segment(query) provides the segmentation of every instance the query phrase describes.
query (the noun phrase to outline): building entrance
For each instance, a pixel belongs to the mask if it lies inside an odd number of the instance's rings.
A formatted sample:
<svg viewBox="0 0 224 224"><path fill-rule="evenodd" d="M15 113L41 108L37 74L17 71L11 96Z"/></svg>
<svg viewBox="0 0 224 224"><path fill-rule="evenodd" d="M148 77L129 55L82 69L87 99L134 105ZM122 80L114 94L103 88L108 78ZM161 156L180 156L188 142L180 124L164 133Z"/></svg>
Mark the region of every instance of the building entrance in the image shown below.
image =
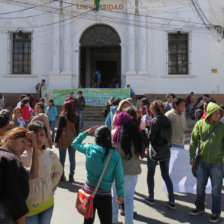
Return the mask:
<svg viewBox="0 0 224 224"><path fill-rule="evenodd" d="M120 87L121 81L121 54L120 39L117 33L114 29L109 26L105 25L94 25L87 29L83 34L80 41L81 46L80 49L80 84L84 87L88 88L93 86L93 73L97 70L99 70L102 78L100 86L102 88L113 88Z"/></svg>

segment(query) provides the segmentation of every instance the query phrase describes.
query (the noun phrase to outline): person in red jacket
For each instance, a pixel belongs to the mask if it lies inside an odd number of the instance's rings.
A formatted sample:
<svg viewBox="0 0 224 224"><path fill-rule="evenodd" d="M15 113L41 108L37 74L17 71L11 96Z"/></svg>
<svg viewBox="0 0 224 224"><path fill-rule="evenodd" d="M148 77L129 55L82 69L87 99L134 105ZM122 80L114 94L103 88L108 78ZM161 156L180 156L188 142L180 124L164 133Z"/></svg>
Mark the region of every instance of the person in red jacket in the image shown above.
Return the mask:
<svg viewBox="0 0 224 224"><path fill-rule="evenodd" d="M70 92L70 95L65 99L65 103L66 102L70 101L72 104L75 110L75 103L74 92Z"/></svg>
<svg viewBox="0 0 224 224"><path fill-rule="evenodd" d="M24 98L21 104L22 112L22 118L24 119L26 126L27 126L31 119L32 118L31 113L32 115L33 110L30 110L29 107L29 100L28 98Z"/></svg>

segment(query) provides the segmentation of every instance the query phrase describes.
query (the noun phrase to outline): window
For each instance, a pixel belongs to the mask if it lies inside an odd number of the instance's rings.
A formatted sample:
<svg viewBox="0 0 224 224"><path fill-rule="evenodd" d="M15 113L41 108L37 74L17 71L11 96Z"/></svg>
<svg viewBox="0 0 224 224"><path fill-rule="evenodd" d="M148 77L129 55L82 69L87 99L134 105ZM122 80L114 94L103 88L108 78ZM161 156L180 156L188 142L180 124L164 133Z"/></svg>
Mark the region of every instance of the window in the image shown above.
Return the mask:
<svg viewBox="0 0 224 224"><path fill-rule="evenodd" d="M12 65L12 70L13 74L31 74L31 33L22 33L21 31L17 33L13 33L13 46Z"/></svg>
<svg viewBox="0 0 224 224"><path fill-rule="evenodd" d="M188 74L188 34L184 34L177 32L179 33L172 34L168 34L168 74L174 74L172 75L183 74Z"/></svg>

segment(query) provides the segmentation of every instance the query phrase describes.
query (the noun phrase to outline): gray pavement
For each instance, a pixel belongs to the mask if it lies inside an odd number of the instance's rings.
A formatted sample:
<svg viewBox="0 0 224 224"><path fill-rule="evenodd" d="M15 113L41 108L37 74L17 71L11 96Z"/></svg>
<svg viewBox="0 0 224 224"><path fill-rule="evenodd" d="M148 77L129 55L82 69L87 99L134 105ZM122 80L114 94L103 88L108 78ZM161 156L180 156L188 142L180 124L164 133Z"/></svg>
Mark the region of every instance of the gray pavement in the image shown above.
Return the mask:
<svg viewBox="0 0 224 224"><path fill-rule="evenodd" d="M210 195L206 195L206 209L204 214L194 217L190 216L188 213L194 206L194 201L195 195L191 194L175 194L176 198L176 203L177 209L173 211L165 206L164 204L167 200L167 193L162 190L162 180L159 168L157 166L155 177L155 195L156 205L150 206L142 199L148 194L146 178L147 171L146 158L142 161L142 174L139 176L135 194L135 210L138 214L133 222L136 224L148 223L157 224L163 224L167 223L174 224L179 223L204 224L209 223L209 218L211 206L211 199ZM82 186L85 180L85 156L78 152L76 152L76 158L75 183L73 184L66 182L60 183L55 194L55 204L54 211L51 223L54 224L83 224L83 217L77 212L75 207L76 195L77 190ZM65 173L68 179L69 167L68 155L67 154L65 170ZM99 122L85 122L85 128L93 125L100 124ZM93 137L87 137L86 142L94 142ZM95 224L100 224L98 216L96 216ZM120 216L119 220L124 222L124 217ZM188 136L186 143L190 142ZM224 217L224 211L220 216ZM223 219L221 219L219 223L222 223ZM56 153L59 150L55 149Z"/></svg>

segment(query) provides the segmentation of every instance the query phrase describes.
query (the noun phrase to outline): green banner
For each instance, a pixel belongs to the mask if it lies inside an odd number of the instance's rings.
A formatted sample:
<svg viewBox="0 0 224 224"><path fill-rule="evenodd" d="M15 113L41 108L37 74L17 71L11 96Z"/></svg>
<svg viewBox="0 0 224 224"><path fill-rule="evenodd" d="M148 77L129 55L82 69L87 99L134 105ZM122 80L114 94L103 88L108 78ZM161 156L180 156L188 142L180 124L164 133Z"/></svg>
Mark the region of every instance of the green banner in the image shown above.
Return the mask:
<svg viewBox="0 0 224 224"><path fill-rule="evenodd" d="M94 88L84 89L80 88L82 89L48 89L44 92L43 93L43 97L47 102L50 98L54 100L55 105L63 105L65 98L69 97L69 93L73 91L74 93L74 97L76 97L77 92L81 90L83 93L84 98L85 96L86 105L95 106L102 106L106 105L108 100L112 97L123 99L130 97L130 89L112 89Z"/></svg>

